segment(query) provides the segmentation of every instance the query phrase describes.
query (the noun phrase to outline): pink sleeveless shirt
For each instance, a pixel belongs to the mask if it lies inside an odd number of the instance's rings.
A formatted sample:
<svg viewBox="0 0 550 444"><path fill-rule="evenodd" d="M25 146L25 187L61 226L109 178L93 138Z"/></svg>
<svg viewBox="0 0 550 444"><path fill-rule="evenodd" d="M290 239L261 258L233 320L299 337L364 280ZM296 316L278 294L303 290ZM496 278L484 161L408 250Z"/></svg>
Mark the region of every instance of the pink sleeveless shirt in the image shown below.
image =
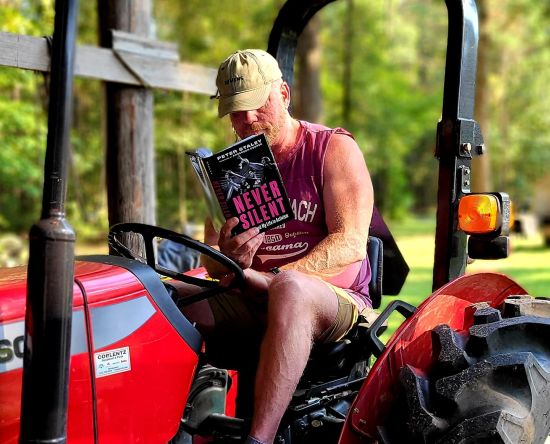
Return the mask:
<svg viewBox="0 0 550 444"><path fill-rule="evenodd" d="M295 215L295 219L280 226L266 231L264 241L258 250L252 264L252 268L261 271L266 271L273 267L280 266L297 260L304 256L328 234L325 217L325 210L322 199L323 191L323 170L326 151L330 137L334 134L344 134L352 137L350 133L340 128L332 129L316 124L300 121L301 130L298 141L292 153L282 162L278 164L285 187L293 210ZM358 273L350 288L345 289L356 301L360 309L371 305L368 293L368 284L372 275L367 258L362 263Z"/></svg>

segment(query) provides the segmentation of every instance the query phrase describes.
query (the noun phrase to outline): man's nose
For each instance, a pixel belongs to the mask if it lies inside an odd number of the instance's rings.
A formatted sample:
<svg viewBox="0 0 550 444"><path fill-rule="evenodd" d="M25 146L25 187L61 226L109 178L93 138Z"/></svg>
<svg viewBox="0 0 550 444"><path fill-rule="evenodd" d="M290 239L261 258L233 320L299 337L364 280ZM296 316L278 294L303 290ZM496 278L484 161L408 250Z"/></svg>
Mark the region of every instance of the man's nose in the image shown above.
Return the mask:
<svg viewBox="0 0 550 444"><path fill-rule="evenodd" d="M243 111L243 116L245 123L249 124L253 123L257 121L257 111L255 110L249 110L247 111Z"/></svg>

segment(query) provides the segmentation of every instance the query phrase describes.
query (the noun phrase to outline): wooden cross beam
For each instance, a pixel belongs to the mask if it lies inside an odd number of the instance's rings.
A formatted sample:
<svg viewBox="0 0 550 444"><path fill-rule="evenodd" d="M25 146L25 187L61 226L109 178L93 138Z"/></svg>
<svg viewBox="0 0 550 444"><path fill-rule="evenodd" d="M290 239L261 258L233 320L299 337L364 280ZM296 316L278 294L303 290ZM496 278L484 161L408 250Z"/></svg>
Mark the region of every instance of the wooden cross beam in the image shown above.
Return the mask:
<svg viewBox="0 0 550 444"><path fill-rule="evenodd" d="M202 65L180 62L177 48L175 44L148 39L119 31L113 31L113 49L82 45L77 47L75 63L75 75L105 81L167 90L184 91L212 95L216 93L215 84L216 70ZM43 38L0 32L0 66L5 66L45 72L50 71L50 54L48 40Z"/></svg>

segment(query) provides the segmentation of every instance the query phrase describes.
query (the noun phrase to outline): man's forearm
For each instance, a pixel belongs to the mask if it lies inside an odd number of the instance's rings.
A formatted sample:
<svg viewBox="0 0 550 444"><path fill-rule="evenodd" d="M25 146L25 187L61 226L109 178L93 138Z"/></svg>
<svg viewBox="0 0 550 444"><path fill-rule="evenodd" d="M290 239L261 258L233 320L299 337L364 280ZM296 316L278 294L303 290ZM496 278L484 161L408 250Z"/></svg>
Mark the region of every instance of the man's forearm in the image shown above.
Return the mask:
<svg viewBox="0 0 550 444"><path fill-rule="evenodd" d="M331 233L311 250L307 255L296 261L280 267L282 269L291 269L320 277L324 279L328 279L337 275L345 271L348 266L362 260L366 257L366 245L367 239L364 234L336 233Z"/></svg>

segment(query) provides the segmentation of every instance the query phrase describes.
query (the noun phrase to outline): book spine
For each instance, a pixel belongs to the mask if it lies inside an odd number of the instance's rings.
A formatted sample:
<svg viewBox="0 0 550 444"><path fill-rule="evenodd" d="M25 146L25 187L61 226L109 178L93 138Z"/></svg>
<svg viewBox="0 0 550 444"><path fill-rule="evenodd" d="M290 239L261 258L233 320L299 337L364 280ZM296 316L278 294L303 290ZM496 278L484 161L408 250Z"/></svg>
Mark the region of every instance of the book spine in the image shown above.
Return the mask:
<svg viewBox="0 0 550 444"><path fill-rule="evenodd" d="M207 210L214 227L219 230L226 220L222 212L218 201L215 195L214 191L206 173L202 159L196 152L187 152L191 165L201 187L206 201Z"/></svg>
<svg viewBox="0 0 550 444"><path fill-rule="evenodd" d="M212 187L218 201L223 214L226 220L232 217L232 215L225 198L224 193L219 181L215 180L216 181L211 181Z"/></svg>

